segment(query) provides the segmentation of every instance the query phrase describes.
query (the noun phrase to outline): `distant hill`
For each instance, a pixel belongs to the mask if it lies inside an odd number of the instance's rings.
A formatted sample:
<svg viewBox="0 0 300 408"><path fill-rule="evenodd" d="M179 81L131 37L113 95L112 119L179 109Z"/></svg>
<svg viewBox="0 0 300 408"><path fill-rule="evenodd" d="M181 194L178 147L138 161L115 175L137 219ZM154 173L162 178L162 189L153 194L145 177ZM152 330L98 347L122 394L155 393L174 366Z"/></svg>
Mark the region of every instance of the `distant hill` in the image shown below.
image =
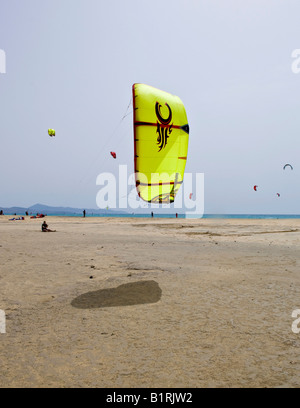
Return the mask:
<svg viewBox="0 0 300 408"><path fill-rule="evenodd" d="M41 213L47 215L82 215L84 208L60 207L49 206L42 204L38 203L29 207L10 207L8 208L0 206L0 210L3 210L3 213L9 215L13 214L24 215L27 211L29 215L34 214ZM89 209L85 208L86 216L92 215L117 214L127 214L127 212L123 211L107 209Z"/></svg>

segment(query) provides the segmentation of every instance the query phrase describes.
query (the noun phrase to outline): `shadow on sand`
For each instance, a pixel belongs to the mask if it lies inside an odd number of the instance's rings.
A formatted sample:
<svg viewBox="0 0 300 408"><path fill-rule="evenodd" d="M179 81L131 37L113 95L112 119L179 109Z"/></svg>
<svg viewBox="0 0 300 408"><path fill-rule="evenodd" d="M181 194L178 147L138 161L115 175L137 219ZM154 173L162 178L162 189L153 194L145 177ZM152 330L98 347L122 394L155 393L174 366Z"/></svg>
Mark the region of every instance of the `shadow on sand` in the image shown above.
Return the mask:
<svg viewBox="0 0 300 408"><path fill-rule="evenodd" d="M121 285L115 288L105 289L85 293L75 298L70 304L74 307L84 309L122 306L126 306L143 304L156 303L161 299L162 292L157 282L151 280L146 281L138 281Z"/></svg>

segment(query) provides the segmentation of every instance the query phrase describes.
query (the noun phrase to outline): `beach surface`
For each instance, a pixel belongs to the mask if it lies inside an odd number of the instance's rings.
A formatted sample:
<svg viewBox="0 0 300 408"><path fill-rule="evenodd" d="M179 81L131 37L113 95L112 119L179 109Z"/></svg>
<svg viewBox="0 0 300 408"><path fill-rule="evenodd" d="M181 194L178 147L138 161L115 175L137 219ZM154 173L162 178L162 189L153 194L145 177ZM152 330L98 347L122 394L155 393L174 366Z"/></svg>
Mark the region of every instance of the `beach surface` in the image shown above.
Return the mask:
<svg viewBox="0 0 300 408"><path fill-rule="evenodd" d="M0 387L99 387L103 388L204 387L300 387L300 334L292 330L293 321L292 312L300 307L300 219L191 219L64 217L51 217L10 221L11 216L0 216L0 307L5 313L5 333L0 333ZM44 219L55 232L43 233L40 227Z"/></svg>

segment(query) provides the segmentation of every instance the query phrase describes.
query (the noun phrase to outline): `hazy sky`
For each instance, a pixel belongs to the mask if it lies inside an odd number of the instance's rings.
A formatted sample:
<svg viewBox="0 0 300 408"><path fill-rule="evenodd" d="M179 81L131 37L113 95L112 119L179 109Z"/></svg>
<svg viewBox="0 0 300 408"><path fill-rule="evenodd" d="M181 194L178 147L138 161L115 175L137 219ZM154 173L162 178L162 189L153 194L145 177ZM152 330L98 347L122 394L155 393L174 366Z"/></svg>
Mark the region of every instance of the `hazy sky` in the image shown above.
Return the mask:
<svg viewBox="0 0 300 408"><path fill-rule="evenodd" d="M133 173L133 134L130 102L132 83L145 83L179 96L185 105L190 126L189 148L186 173L204 173L205 182L204 195L206 213L300 213L300 74L292 72L292 52L300 47L300 0L205 0L0 0L0 48L6 54L6 73L0 74L0 206L29 206L38 202L50 205L96 208L97 175L104 172L118 173L118 165L127 165L129 174ZM56 129L56 138L50 138L47 133L48 128ZM294 171L283 170L284 163L292 163ZM111 150L117 151L117 161L108 154ZM259 186L257 193L252 189L255 184ZM130 114L121 121L125 112Z"/></svg>

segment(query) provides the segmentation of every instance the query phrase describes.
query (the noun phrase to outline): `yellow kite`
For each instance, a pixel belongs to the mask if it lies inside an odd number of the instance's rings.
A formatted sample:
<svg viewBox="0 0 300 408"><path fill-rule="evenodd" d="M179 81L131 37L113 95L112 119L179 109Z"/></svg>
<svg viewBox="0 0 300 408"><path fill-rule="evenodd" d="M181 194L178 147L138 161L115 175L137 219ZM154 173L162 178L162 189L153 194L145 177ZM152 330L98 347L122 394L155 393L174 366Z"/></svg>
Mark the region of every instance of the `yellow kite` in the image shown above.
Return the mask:
<svg viewBox="0 0 300 408"><path fill-rule="evenodd" d="M186 112L183 103L179 97L144 84L134 84L132 88L133 92L133 113L134 135L135 173L137 191L140 198L147 202L156 203L170 203L174 202L176 194L182 184L187 157L189 133L189 127Z"/></svg>

